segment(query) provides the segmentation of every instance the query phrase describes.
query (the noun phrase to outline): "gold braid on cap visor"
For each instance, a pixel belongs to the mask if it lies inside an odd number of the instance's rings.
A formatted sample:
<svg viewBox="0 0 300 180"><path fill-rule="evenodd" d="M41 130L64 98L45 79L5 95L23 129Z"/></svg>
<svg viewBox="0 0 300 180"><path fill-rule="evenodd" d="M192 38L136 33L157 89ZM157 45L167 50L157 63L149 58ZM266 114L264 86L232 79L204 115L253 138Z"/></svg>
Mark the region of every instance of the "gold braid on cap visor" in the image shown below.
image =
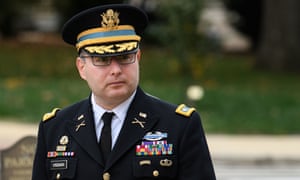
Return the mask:
<svg viewBox="0 0 300 180"><path fill-rule="evenodd" d="M110 43L110 42L129 41L140 41L141 37L137 35L136 34L133 27L129 25L120 25L114 28L95 28L84 31L77 36L77 42L76 47L78 52L82 47L83 47L88 45Z"/></svg>
<svg viewBox="0 0 300 180"><path fill-rule="evenodd" d="M131 51L137 48L138 46L138 42L134 41L136 42L126 42L120 43L109 45L104 45L88 46L84 47L84 50L88 51L90 53L104 54L109 53L119 53L129 51Z"/></svg>

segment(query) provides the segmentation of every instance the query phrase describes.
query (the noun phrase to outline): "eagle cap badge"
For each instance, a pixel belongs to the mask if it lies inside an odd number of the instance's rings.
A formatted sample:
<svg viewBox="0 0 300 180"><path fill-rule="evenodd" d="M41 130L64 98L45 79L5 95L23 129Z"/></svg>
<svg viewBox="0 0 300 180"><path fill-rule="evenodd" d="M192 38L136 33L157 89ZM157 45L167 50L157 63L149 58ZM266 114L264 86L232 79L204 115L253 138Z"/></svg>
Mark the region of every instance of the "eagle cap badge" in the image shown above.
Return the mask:
<svg viewBox="0 0 300 180"><path fill-rule="evenodd" d="M117 28L120 21L119 18L119 13L114 11L115 10L109 9L105 12L107 13L103 13L101 14L102 20L101 25L103 25L101 26L105 28L112 29Z"/></svg>

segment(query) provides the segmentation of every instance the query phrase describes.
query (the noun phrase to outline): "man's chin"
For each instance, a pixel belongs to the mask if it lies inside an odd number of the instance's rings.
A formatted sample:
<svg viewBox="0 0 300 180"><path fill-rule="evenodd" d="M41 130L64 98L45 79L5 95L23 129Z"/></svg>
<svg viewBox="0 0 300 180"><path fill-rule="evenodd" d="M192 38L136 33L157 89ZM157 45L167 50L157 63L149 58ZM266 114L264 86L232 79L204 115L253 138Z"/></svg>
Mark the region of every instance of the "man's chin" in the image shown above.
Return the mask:
<svg viewBox="0 0 300 180"><path fill-rule="evenodd" d="M111 89L109 93L109 97L114 98L125 98L130 96L130 93L127 89L123 88L115 88Z"/></svg>

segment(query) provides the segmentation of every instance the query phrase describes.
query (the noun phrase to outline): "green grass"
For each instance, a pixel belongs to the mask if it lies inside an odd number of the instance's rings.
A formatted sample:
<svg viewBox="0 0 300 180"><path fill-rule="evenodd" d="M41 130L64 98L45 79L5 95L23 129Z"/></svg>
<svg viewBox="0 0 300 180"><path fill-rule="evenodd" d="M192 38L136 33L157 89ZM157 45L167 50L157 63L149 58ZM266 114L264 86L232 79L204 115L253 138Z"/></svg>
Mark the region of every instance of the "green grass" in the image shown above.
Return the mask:
<svg viewBox="0 0 300 180"><path fill-rule="evenodd" d="M88 96L89 92L84 82L82 81L71 79L44 79L34 78L22 79L8 78L1 82L1 85L0 89L1 93L0 98L0 115L3 117L14 117L26 122L38 122L46 111L49 111L56 107L64 107L80 99Z"/></svg>
<svg viewBox="0 0 300 180"><path fill-rule="evenodd" d="M187 73L180 73L180 65L168 51L154 48L144 47L141 64L141 86L148 93L176 104L187 103L185 92L187 85L194 84L201 85L205 91L204 98L197 102L192 103L201 114L204 127L208 133L257 133L280 134L286 133L295 134L300 132L300 92L300 75L257 71L253 69L253 56L215 55L195 56L191 61L191 71ZM55 107L64 107L89 95L89 90L86 85L79 77L75 69L74 61L76 56L74 49L67 46L62 46L19 44L12 44L6 45L0 44L0 56L2 63L0 67L0 117L10 117L26 122L38 122L43 114Z"/></svg>

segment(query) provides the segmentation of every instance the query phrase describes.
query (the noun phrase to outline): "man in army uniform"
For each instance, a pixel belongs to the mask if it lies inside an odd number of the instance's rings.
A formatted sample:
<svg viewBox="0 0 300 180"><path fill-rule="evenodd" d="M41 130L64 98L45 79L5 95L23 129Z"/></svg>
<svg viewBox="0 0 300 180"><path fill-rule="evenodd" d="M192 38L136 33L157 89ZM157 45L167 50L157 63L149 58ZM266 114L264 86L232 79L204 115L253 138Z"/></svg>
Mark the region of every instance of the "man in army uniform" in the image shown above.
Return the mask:
<svg viewBox="0 0 300 180"><path fill-rule="evenodd" d="M63 109L55 109L51 112L44 115L43 120L39 125L38 140L33 169L32 180L62 179L85 180L136 180L140 179L183 180L215 180L215 175L206 140L199 114L192 108L182 105L176 106L146 94L139 86L139 64L141 53L139 46L141 39L141 34L147 25L148 21L146 14L138 8L122 4L114 4L95 7L81 12L73 17L64 25L62 33L64 41L76 47L78 54L76 65L81 78L86 81L91 91L90 97Z"/></svg>

